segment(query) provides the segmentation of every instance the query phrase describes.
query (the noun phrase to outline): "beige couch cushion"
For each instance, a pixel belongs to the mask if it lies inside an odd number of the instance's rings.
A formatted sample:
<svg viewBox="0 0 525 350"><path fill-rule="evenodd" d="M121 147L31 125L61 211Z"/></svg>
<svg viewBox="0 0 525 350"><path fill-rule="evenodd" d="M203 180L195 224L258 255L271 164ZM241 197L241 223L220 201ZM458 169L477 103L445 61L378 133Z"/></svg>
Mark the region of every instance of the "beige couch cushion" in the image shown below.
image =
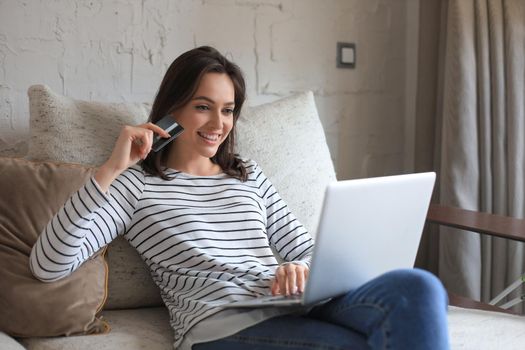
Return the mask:
<svg viewBox="0 0 525 350"><path fill-rule="evenodd" d="M23 346L13 338L2 332L0 332L0 348L3 350L23 350L26 348Z"/></svg>
<svg viewBox="0 0 525 350"><path fill-rule="evenodd" d="M167 309L163 307L150 308L126 310L111 310L103 311L102 315L107 322L111 325L111 333L94 336L83 336L48 338L40 338L20 339L19 341L29 350L43 350L47 349L52 350L108 350L119 349L132 350L173 350L174 336L169 323L169 317Z"/></svg>
<svg viewBox="0 0 525 350"><path fill-rule="evenodd" d="M471 309L449 306L448 318L451 349L465 349L488 350L500 349L511 350L520 350L525 348L525 317L503 313Z"/></svg>
<svg viewBox="0 0 525 350"><path fill-rule="evenodd" d="M242 156L256 160L279 191L289 206L306 228L315 234L326 183L336 179L322 126L319 119L312 92L305 92L264 105L244 108L237 128L238 151ZM78 101L55 93L45 86L35 85L29 89L31 120L31 144L29 148L29 158L50 159L88 164L101 164L109 157L120 128L124 124L138 124L146 119L146 111L135 104L126 105L95 102ZM110 244L108 251L109 275L109 296L105 308L110 309L162 305L158 290L137 253L121 237ZM69 137L63 138L65 132Z"/></svg>
<svg viewBox="0 0 525 350"><path fill-rule="evenodd" d="M106 296L106 271L107 267L102 254L97 255L68 277L52 283L44 283L34 278L29 268L29 255L38 235L71 194L81 187L91 174L91 169L82 166L48 163L34 163L26 160L13 158L0 158L0 279L2 286L0 290L0 330L15 336L43 336L66 335L81 333L98 333L107 331L107 325L95 316L102 307Z"/></svg>

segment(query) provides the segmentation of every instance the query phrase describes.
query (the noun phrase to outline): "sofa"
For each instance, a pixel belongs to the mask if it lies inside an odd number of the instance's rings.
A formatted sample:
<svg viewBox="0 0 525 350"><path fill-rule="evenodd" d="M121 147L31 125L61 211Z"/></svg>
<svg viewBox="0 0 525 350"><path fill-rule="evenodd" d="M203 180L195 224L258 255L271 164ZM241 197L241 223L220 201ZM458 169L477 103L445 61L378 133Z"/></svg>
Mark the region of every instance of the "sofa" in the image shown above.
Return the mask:
<svg viewBox="0 0 525 350"><path fill-rule="evenodd" d="M35 314L16 321L31 325L38 322L39 312L50 318L32 333L0 329L0 349L168 349L173 348L173 334L169 324L169 315L161 300L158 290L141 259L124 239L119 238L109 244L108 248L86 263L89 273L80 269L74 272L63 289L28 294L22 306ZM39 183L43 191L56 187L56 191L63 190L62 198L48 199L53 211L91 175L94 168L107 158L121 126L125 124L137 124L145 121L150 106L146 104L128 103L108 103L78 100L55 93L48 86L38 85L29 89L31 135L24 159L3 157L0 170L15 166L21 173L38 172L37 180L31 179L29 183ZM304 92L267 104L243 109L238 125L238 152L245 157L256 159L296 215L315 236L322 198L326 184L337 179L312 92ZM525 319L516 315L449 306L449 324L452 349L522 349L525 336ZM52 331L45 329L59 317L66 323L75 319L75 309L66 305L59 310L41 305L46 294L65 304L69 292L80 296L84 291L94 296L92 302L84 301L83 306L88 319L76 330L57 328ZM2 283L2 289L9 291L0 295L0 307L15 310L11 304L18 303L17 295L26 293L23 288ZM0 192L0 201L8 202L15 192L20 203L39 202L15 187L23 180L18 179L2 189L9 197ZM1 327L5 328L13 316L4 313ZM33 231L30 241L35 239L35 233L44 227L30 227ZM5 209L17 204L3 203ZM10 245L0 240L0 253L2 246ZM35 282L30 289L41 288ZM24 244L25 255L30 245ZM0 221L0 230L6 223ZM86 286L83 281L93 281ZM80 285L80 290L70 291Z"/></svg>

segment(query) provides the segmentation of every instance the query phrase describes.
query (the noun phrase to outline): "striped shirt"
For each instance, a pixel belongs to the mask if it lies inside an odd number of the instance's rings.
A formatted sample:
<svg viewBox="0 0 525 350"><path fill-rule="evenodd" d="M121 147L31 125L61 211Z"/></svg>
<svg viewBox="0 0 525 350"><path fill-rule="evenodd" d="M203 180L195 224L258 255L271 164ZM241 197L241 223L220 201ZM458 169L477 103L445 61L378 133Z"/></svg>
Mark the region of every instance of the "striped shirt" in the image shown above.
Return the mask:
<svg viewBox="0 0 525 350"><path fill-rule="evenodd" d="M30 267L36 277L43 281L53 281L69 275L97 251L121 234L137 250L148 267L170 313L170 322L175 334L175 346L179 345L188 330L199 322L220 311L216 302L245 300L270 293L271 284L278 263L272 249L284 260L309 264L313 245L311 236L290 211L269 180L254 161L247 161L245 165L249 177L245 183L224 174L209 176L194 176L171 169L166 170L170 181L147 174L137 165L126 170L111 185L108 193L103 193L93 177L71 197L47 225L31 251Z"/></svg>

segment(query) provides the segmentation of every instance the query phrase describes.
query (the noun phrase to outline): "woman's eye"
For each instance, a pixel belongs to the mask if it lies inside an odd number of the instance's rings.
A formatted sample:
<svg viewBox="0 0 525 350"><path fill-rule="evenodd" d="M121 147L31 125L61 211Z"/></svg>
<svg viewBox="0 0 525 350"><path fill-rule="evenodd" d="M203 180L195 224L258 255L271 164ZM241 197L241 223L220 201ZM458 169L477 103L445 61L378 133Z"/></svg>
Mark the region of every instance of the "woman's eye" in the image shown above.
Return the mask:
<svg viewBox="0 0 525 350"><path fill-rule="evenodd" d="M207 107L209 106L203 105L199 105L195 107L197 110L201 110L201 111L210 109Z"/></svg>
<svg viewBox="0 0 525 350"><path fill-rule="evenodd" d="M229 109L225 109L224 113L228 115L229 115L233 114L234 110L234 109L227 108Z"/></svg>

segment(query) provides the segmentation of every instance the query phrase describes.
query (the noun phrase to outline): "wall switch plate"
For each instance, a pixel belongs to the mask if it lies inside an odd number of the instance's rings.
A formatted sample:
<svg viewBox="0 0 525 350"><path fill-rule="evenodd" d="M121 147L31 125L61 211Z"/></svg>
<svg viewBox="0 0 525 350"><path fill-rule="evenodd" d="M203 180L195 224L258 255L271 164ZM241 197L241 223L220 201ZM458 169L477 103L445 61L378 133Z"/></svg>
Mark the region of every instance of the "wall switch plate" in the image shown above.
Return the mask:
<svg viewBox="0 0 525 350"><path fill-rule="evenodd" d="M349 43L337 42L337 68L355 68L356 58L356 47L355 43Z"/></svg>

